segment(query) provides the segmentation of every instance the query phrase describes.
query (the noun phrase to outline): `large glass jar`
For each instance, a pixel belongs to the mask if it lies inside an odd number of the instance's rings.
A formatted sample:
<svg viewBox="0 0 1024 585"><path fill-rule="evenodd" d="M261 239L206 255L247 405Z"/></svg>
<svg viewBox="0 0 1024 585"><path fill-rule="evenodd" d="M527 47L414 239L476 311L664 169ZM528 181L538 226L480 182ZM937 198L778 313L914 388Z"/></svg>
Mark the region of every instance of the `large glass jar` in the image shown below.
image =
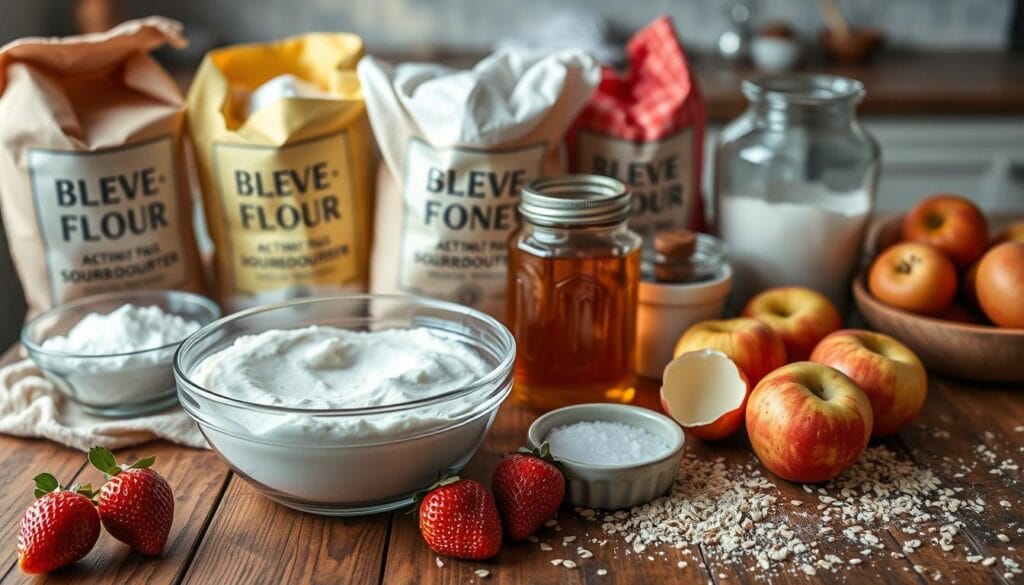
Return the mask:
<svg viewBox="0 0 1024 585"><path fill-rule="evenodd" d="M631 402L635 394L635 339L642 238L625 225L630 213L631 196L621 181L589 174L536 179L523 189L519 209L523 220L518 231L512 235L509 246L508 323L518 344L512 400L544 411L569 404L599 401Z"/></svg>
<svg viewBox="0 0 1024 585"><path fill-rule="evenodd" d="M856 119L855 108L864 96L863 84L853 79L823 75L788 74L743 81L742 90L750 104L745 112L723 129L716 146L714 184L716 229L729 248L734 274L734 303L741 307L752 295L772 286L799 285L819 290L844 310L848 300L850 279L856 267L866 227L873 207L880 157L877 143Z"/></svg>

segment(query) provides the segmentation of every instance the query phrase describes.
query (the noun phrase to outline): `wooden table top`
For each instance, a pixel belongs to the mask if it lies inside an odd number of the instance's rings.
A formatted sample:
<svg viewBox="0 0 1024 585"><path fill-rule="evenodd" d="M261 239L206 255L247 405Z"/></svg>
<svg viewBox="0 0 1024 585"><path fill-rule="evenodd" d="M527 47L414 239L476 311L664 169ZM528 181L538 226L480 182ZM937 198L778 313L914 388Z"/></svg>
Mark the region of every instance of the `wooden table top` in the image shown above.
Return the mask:
<svg viewBox="0 0 1024 585"><path fill-rule="evenodd" d="M157 455L156 469L168 479L177 497L174 524L163 559L142 559L105 533L85 560L47 577L35 579L22 575L16 567L16 531L21 514L32 500L32 476L46 469L63 481L100 482L100 473L86 465L84 454L45 441L0 437L0 532L3 536L0 558L5 565L3 583L45 582L50 583L262 583L642 583L664 582L716 584L764 582L753 563L737 564L716 557L702 546L688 554L665 546L636 555L619 536L604 536L597 523L587 522L567 506L558 513L559 530L545 528L537 535L555 549L544 553L536 543L506 544L498 557L485 563L445 559L442 567L421 539L413 517L398 512L355 519L332 519L295 512L263 497L222 463L215 453L157 442L120 451L120 459ZM946 488L961 486L987 503L984 515L964 514L965 528L955 550L945 553L926 545L900 559L892 557L911 536L895 528L878 528L886 550L865 557L863 563L810 577L785 571L772 576L771 582L879 583L929 583L939 571L943 583L1006 583L1004 557L1024 566L1024 490L1016 470L998 476L990 471L990 465L979 465L962 476L949 463L959 458L974 462L980 449L992 450L1000 460L1024 461L1024 388L985 386L933 377L926 408L916 423L885 445L934 473ZM499 455L523 444L527 427L535 415L506 403L482 447L463 474L487 483ZM745 438L738 437L716 445L703 445L691 437L686 449L700 457L723 457L727 463L747 464L753 461ZM796 515L791 499L811 499L800 487L765 475L777 486L785 515ZM563 536L588 534L609 540L604 546L589 545L593 558L574 557L576 544L562 545ZM575 570L551 565L551 559L574 559L580 564ZM641 390L641 403L650 404L654 398L653 384ZM814 507L804 506L799 512L814 525ZM997 559L989 566L965 559L974 556ZM474 574L480 568L491 572L485 580ZM0 364L16 359L12 348Z"/></svg>

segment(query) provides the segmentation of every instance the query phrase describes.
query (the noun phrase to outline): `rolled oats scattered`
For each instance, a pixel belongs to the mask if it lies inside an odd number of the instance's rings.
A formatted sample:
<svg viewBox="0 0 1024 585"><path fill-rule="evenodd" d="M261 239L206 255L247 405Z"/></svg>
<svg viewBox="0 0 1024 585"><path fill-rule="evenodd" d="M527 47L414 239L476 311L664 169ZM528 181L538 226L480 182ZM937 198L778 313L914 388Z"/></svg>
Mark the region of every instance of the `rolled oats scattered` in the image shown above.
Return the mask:
<svg viewBox="0 0 1024 585"><path fill-rule="evenodd" d="M474 571L474 572L476 576L482 579L489 577L490 573L490 571L486 569L478 569Z"/></svg>
<svg viewBox="0 0 1024 585"><path fill-rule="evenodd" d="M574 561L570 560L565 560L561 563L563 567L569 569L574 569L578 566L577 565Z"/></svg>

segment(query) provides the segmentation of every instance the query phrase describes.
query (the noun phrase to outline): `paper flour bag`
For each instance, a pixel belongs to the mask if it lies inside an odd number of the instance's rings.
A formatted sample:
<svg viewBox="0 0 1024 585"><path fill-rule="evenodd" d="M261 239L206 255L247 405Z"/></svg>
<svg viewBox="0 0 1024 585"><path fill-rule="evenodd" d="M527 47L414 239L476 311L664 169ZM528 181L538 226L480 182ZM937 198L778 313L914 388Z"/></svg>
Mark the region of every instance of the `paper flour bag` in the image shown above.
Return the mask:
<svg viewBox="0 0 1024 585"><path fill-rule="evenodd" d="M372 255L371 291L377 293L410 293L451 300L483 310L503 320L506 283L507 236L519 224L516 209L521 188L534 176L565 172L560 150L564 132L594 90L600 75L598 66L582 52L568 51L548 55L510 49L493 54L468 71L427 64L389 65L367 56L357 68L366 93L371 124L386 165L379 172L374 247Z"/></svg>
<svg viewBox="0 0 1024 585"><path fill-rule="evenodd" d="M200 289L201 271L192 226L192 203L183 164L182 133L184 121L183 98L177 85L147 52L166 44L179 48L185 46L180 23L155 17L125 23L105 33L53 39L26 38L0 48L0 199L9 245L31 313L89 294L135 288Z"/></svg>
<svg viewBox="0 0 1024 585"><path fill-rule="evenodd" d="M621 73L605 66L600 85L574 125L569 137L571 169L575 172L607 175L621 180L631 188L633 205L630 227L642 234L649 244L654 231L675 228L702 229L704 220L700 187L706 114L698 86L669 18L661 17L639 32L627 43L628 69Z"/></svg>
<svg viewBox="0 0 1024 585"><path fill-rule="evenodd" d="M362 92L354 69L363 52L362 40L356 35L316 33L265 44L240 45L212 51L204 59L188 96L189 125L197 160L208 225L215 248L215 279L219 301L234 309L297 297L365 290L368 267L374 150Z"/></svg>

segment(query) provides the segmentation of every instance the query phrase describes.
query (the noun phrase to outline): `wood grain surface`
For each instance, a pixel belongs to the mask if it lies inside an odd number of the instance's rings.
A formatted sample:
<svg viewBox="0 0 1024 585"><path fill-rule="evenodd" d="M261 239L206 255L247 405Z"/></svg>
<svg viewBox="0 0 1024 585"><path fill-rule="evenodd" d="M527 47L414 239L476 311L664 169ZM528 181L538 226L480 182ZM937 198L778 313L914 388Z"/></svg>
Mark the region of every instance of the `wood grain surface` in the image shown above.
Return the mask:
<svg viewBox="0 0 1024 585"><path fill-rule="evenodd" d="M498 557L482 563L439 558L423 544L413 517L399 512L356 519L331 519L295 512L268 500L232 472L213 453L156 442L118 452L123 459L156 454L157 466L176 490L176 516L167 550L161 559L142 559L106 534L82 562L43 578L26 578L16 567L16 531L22 510L31 502L31 478L43 469L53 472L63 481L100 482L100 472L85 466L85 455L44 441L0 437L0 499L0 529L3 535L4 583L48 582L89 583L353 583L411 584L416 583L625 583L633 585L660 582L715 584L769 582L752 561L736 563L705 548L651 547L638 555L620 536L604 534L599 522L589 521L565 506L558 515L558 524L539 531L539 542L507 543ZM945 552L927 544L898 559L887 553L867 555L861 564L811 576L789 570L770 574L771 583L1010 583L1002 558L1022 559L1016 547L1024 542L1024 486L1015 467L1024 455L1024 388L981 384L933 377L926 409L911 427L884 445L934 473L946 487L962 488L967 496L985 501L985 513L963 515L965 524L953 550ZM521 445L534 414L506 403L483 446L462 474L488 484L498 457ZM772 479L785 516L808 541L817 525L812 496L799 485ZM744 436L707 446L690 437L686 450L697 457L722 457L731 469L758 468ZM911 537L927 539L938 526L922 521L915 536L894 528L878 531L887 551L899 551ZM656 384L644 383L637 398L642 406L656 406ZM552 559L569 559L579 564L573 570L551 564ZM994 558L992 565L966 561L968 557ZM583 545L594 557L581 559L575 550ZM823 548L843 546L821 540ZM475 572L482 569L489 573L483 579ZM1 363L15 359L10 351ZM540 541L553 550L541 551Z"/></svg>

